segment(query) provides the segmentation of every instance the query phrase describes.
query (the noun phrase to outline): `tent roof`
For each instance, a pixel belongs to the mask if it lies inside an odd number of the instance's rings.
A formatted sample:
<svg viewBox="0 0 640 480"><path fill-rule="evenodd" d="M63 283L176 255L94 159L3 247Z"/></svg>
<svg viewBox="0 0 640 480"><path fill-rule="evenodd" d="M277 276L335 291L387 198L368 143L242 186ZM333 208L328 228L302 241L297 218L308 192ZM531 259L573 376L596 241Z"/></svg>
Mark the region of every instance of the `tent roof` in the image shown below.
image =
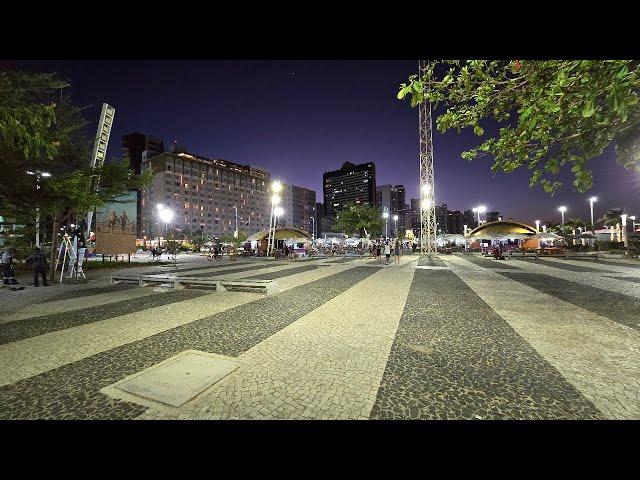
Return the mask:
<svg viewBox="0 0 640 480"><path fill-rule="evenodd" d="M479 226L470 232L469 236L479 238L491 238L491 236L506 236L517 233L524 234L535 234L536 232L535 228L521 222L509 221L497 221L493 222L489 222Z"/></svg>
<svg viewBox="0 0 640 480"><path fill-rule="evenodd" d="M308 240L312 238L308 233L303 230L293 227L282 227L275 230L275 240L296 239L303 239ZM252 235L247 238L247 241L259 241L263 240L267 238L269 234L269 230L263 230Z"/></svg>

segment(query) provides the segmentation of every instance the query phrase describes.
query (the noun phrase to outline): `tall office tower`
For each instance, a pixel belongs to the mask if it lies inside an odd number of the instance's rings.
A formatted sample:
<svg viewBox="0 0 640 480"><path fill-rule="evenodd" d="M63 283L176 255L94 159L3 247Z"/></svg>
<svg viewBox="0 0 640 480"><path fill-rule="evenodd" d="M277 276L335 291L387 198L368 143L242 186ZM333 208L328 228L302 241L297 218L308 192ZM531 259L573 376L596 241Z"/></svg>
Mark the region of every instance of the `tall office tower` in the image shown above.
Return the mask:
<svg viewBox="0 0 640 480"><path fill-rule="evenodd" d="M440 206L436 205L435 208L436 224L436 231L438 235L443 234L448 234L447 227L447 221L448 207L446 203L441 204Z"/></svg>
<svg viewBox="0 0 640 480"><path fill-rule="evenodd" d="M406 191L404 185L395 185L392 191L392 203L395 209L394 214L397 214L399 218L398 221L398 231L403 235L405 230L406 224L406 203Z"/></svg>
<svg viewBox="0 0 640 480"><path fill-rule="evenodd" d="M388 212L390 217L389 224L391 227L390 231L392 236L396 236L395 227L394 215L398 215L398 231L404 235L405 219L405 208L406 192L403 185L382 185L376 187L376 203L381 213Z"/></svg>
<svg viewBox="0 0 640 480"><path fill-rule="evenodd" d="M316 202L315 214L315 218L316 232L317 237L320 237L322 232L322 220L324 216L324 207L323 203L319 202Z"/></svg>
<svg viewBox="0 0 640 480"><path fill-rule="evenodd" d="M468 231L472 230L478 226L477 217L476 213L474 212L470 209L464 211L463 216L463 225L467 225L467 231Z"/></svg>
<svg viewBox="0 0 640 480"><path fill-rule="evenodd" d="M190 153L172 153L166 152L148 159L143 165L143 169L150 169L154 176L153 183L143 190L143 220L146 238L164 236L165 227L159 218L157 205L161 204L174 212L169 231L184 232L198 232L216 237L233 234L236 228L236 206L237 208L237 229L249 235L268 228L270 215L270 173L264 169L249 165L241 165L221 159L210 159Z"/></svg>
<svg viewBox="0 0 640 480"><path fill-rule="evenodd" d="M299 186L283 184L282 194L283 198L283 206L284 214L280 225L299 228L311 234L313 226L313 222L311 218L315 218L316 202L316 192Z"/></svg>
<svg viewBox="0 0 640 480"><path fill-rule="evenodd" d="M486 221L487 223L490 222L498 221L500 216L499 212L495 211L491 211L493 212L487 212L486 217Z"/></svg>
<svg viewBox="0 0 640 480"><path fill-rule="evenodd" d="M140 133L133 133L122 136L122 144L123 156L129 158L131 167L137 174L141 174L143 159L147 159L164 152L164 145L163 141ZM137 238L143 238L143 227L142 216L143 204L142 191L137 189Z"/></svg>
<svg viewBox="0 0 640 480"><path fill-rule="evenodd" d="M356 165L348 161L338 170L323 173L323 191L325 211L326 215L331 219L335 219L335 215L346 205L350 203L376 206L376 189L375 164L371 162Z"/></svg>
<svg viewBox="0 0 640 480"><path fill-rule="evenodd" d="M447 216L447 233L452 234L463 234L464 230L463 215L458 209L453 211L448 211Z"/></svg>

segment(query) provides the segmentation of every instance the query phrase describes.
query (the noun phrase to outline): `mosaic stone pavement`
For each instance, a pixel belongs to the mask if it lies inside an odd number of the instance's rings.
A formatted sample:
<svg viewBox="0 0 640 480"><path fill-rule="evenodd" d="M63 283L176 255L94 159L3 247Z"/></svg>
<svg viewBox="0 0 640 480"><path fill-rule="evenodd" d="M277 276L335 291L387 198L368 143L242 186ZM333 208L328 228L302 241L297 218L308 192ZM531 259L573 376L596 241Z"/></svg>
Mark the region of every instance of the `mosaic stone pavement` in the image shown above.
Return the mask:
<svg viewBox="0 0 640 480"><path fill-rule="evenodd" d="M404 255L399 266L381 264L367 257L318 258L300 262L249 260L236 263L199 261L185 267L153 270L156 274L243 279L273 279L281 288L276 295L191 289L177 291L102 283L39 300L15 312L0 312L0 419L479 419L640 419L640 270L637 264L614 261L591 262L557 259L513 259L502 261L466 254L440 256L437 260ZM196 350L235 358L240 367L180 407L172 407L133 396L115 398L111 385L187 350Z"/></svg>

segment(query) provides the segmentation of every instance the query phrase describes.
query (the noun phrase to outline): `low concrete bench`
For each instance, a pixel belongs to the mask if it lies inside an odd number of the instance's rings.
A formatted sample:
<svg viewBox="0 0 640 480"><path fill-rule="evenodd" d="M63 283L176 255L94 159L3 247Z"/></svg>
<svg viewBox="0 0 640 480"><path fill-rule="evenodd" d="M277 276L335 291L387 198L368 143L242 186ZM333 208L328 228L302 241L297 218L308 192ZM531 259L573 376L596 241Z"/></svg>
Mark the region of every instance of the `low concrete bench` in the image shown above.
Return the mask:
<svg viewBox="0 0 640 480"><path fill-rule="evenodd" d="M136 276L114 275L110 278L112 283L137 283L141 287L160 284L169 284L175 289L181 289L187 287L215 287L216 291L244 291L253 292L257 291L268 295L272 295L278 292L277 282L273 280L260 280L256 279L234 280L229 280L221 278L173 277L154 275L142 275Z"/></svg>

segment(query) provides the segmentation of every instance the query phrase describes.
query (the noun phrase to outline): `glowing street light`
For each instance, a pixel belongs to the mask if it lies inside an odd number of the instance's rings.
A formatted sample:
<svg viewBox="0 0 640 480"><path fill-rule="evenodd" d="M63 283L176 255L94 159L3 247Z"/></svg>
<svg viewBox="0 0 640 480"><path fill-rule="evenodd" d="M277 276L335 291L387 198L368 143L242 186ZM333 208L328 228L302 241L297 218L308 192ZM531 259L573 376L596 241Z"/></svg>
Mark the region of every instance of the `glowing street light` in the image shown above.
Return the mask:
<svg viewBox="0 0 640 480"><path fill-rule="evenodd" d="M162 208L164 209L159 209L159 214L160 218L165 224L165 237L168 236L168 223L172 220L173 216L173 212L171 210Z"/></svg>
<svg viewBox="0 0 640 480"><path fill-rule="evenodd" d="M47 178L52 176L52 174L48 172L45 172L38 170L36 172L30 171L25 172L30 175L36 175L36 190L40 190L40 178L43 177ZM36 205L36 247L40 247L40 210L39 205Z"/></svg>
<svg viewBox="0 0 640 480"><path fill-rule="evenodd" d="M622 225L622 230L624 246L626 249L628 246L627 224L626 222L628 217L628 215L627 214L623 214L621 215Z"/></svg>
<svg viewBox="0 0 640 480"><path fill-rule="evenodd" d="M280 203L280 198L278 194L282 189L282 182L275 180L271 185L271 190L273 194L271 198L271 210L269 228L268 242L267 247L267 257L269 257L273 249L273 245L274 241L276 224L277 219L275 213L276 206Z"/></svg>
<svg viewBox="0 0 640 480"><path fill-rule="evenodd" d="M562 217L562 221L561 222L563 226L565 222L564 218L564 214L567 210L567 207L565 206L561 206L557 209L561 212Z"/></svg>
<svg viewBox="0 0 640 480"><path fill-rule="evenodd" d="M539 233L540 221L541 220L535 220L536 228L536 232Z"/></svg>
<svg viewBox="0 0 640 480"><path fill-rule="evenodd" d="M398 218L399 218L397 214L393 216L393 219L395 223L395 235L397 238L398 234L398 229L397 224Z"/></svg>
<svg viewBox="0 0 640 480"><path fill-rule="evenodd" d="M232 206L235 210L235 225L234 238L238 238L238 210L236 205Z"/></svg>
<svg viewBox="0 0 640 480"><path fill-rule="evenodd" d="M590 205L591 219L591 223L592 231L596 232L595 231L594 218L593 204L597 201L597 197L593 196L589 198Z"/></svg>
<svg viewBox="0 0 640 480"><path fill-rule="evenodd" d="M388 240L388 223L389 213L385 211L383 214L383 218L385 219L385 240Z"/></svg>
<svg viewBox="0 0 640 480"><path fill-rule="evenodd" d="M478 225L480 225L480 213L484 213L486 210L486 206L477 206L479 207L475 207L471 210L474 212L477 212L478 216Z"/></svg>

